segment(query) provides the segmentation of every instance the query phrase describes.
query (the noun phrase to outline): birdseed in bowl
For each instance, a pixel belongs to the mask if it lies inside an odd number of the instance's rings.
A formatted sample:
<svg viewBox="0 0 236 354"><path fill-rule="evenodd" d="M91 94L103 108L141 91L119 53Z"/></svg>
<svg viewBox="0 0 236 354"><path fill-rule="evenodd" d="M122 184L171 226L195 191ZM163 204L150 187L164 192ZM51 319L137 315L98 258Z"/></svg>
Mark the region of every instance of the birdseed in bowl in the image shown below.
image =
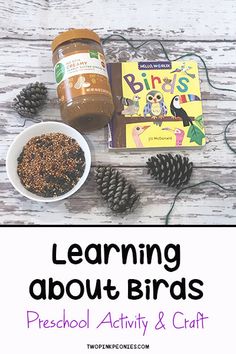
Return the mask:
<svg viewBox="0 0 236 354"><path fill-rule="evenodd" d="M18 158L17 172L23 186L29 191L37 195L45 197L54 197L62 195L70 191L78 182L84 173L85 165L85 158L84 153L80 146L76 140L61 133L49 133L31 138L24 147Z"/></svg>

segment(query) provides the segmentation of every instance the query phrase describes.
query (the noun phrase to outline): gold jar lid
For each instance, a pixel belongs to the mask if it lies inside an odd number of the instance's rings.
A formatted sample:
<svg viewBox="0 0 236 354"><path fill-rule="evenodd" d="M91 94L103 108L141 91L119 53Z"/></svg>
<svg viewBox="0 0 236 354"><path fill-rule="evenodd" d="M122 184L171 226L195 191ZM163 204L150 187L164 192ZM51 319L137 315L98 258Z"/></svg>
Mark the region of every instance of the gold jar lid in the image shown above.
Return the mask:
<svg viewBox="0 0 236 354"><path fill-rule="evenodd" d="M100 40L99 36L93 31L88 29L71 29L58 35L53 41L51 45L51 46L53 53L55 49L60 45L65 42L75 39L89 39L95 41L100 44L101 43Z"/></svg>

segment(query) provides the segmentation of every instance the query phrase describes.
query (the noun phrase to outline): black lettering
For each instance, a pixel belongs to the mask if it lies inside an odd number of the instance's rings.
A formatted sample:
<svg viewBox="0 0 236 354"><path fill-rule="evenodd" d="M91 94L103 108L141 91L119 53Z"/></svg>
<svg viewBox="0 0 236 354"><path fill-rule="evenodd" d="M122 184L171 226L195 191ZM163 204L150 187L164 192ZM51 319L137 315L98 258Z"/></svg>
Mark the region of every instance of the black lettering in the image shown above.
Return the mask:
<svg viewBox="0 0 236 354"><path fill-rule="evenodd" d="M167 271L171 272L175 271L179 268L180 264L180 245L178 244L176 245L172 244L168 244L165 248L164 253L166 261L170 262L171 263L175 262L176 263L174 267L172 268L169 267L169 265L165 264L164 267ZM174 256L170 258L169 251L173 250L174 252Z"/></svg>
<svg viewBox="0 0 236 354"><path fill-rule="evenodd" d="M79 280L78 279L74 279L70 281L69 281L67 285L66 286L66 292L69 298L74 299L72 300L77 300L81 298L84 294L84 287L83 283ZM71 286L75 284L77 284L79 287L79 291L77 295L73 295L71 291Z"/></svg>
<svg viewBox="0 0 236 354"><path fill-rule="evenodd" d="M157 260L158 264L161 264L162 262L162 258L161 251L160 247L156 244L150 245L149 244L146 246L147 256L147 264L151 264L152 263L152 259L154 250L156 251L157 256Z"/></svg>
<svg viewBox="0 0 236 354"><path fill-rule="evenodd" d="M186 279L184 278L182 278L181 281L177 281L173 282L171 286L170 287L170 293L173 299L178 300L182 299L185 300L186 298ZM175 290L178 289L179 287L179 291L177 294Z"/></svg>
<svg viewBox="0 0 236 354"><path fill-rule="evenodd" d="M73 264L80 264L82 262L82 258L81 257L83 253L81 247L77 244L73 244L69 247L68 252L68 260Z"/></svg>
<svg viewBox="0 0 236 354"><path fill-rule="evenodd" d="M124 264L128 263L127 262L128 255L131 249L132 252L133 259L132 262L133 264L137 264L137 257L135 245L131 244L126 245L122 244L121 249L122 247L122 263Z"/></svg>
<svg viewBox="0 0 236 354"><path fill-rule="evenodd" d="M85 250L85 258L88 263L93 264L102 264L101 253L101 244L90 244ZM91 258L90 253L91 250L93 250L95 251L95 255L94 259Z"/></svg>
<svg viewBox="0 0 236 354"><path fill-rule="evenodd" d="M190 290L191 290L196 293L198 294L196 295L194 295L190 293L188 295L190 299L197 300L201 299L203 296L203 291L199 289L194 286L195 283L201 286L205 285L204 284L201 280L197 279L194 279L189 282L189 286Z"/></svg>
<svg viewBox="0 0 236 354"><path fill-rule="evenodd" d="M97 298L100 299L102 298L101 293L101 283L100 279L97 279L96 282L95 289L93 293L93 295L91 291L90 280L87 279L86 282L86 288L87 294L89 298L89 299L93 299Z"/></svg>
<svg viewBox="0 0 236 354"><path fill-rule="evenodd" d="M135 300L137 300L143 297L143 293L141 289L140 289L142 284L139 280L133 279L129 279L128 282L128 299Z"/></svg>
<svg viewBox="0 0 236 354"><path fill-rule="evenodd" d="M119 296L119 291L116 291L116 287L111 285L111 279L108 279L107 281L107 285L102 288L106 291L107 291L107 295L109 299L114 300L116 300ZM114 295L113 296L112 292L115 291Z"/></svg>
<svg viewBox="0 0 236 354"><path fill-rule="evenodd" d="M142 250L146 247L145 246L144 244L139 244L140 252L140 258L139 256L140 260L140 264L144 264L144 250Z"/></svg>
<svg viewBox="0 0 236 354"><path fill-rule="evenodd" d="M45 300L46 298L46 284L45 279L34 279L36 280L32 281L29 287L29 292L32 298L36 300L41 300L41 299ZM39 284L40 290L39 294L35 294L35 286Z"/></svg>
<svg viewBox="0 0 236 354"><path fill-rule="evenodd" d="M52 260L54 264L66 264L66 261L64 260L57 260L57 256L56 258L57 252L57 244L53 244L52 251Z"/></svg>
<svg viewBox="0 0 236 354"><path fill-rule="evenodd" d="M53 299L58 300L62 298L64 294L64 288L63 284L59 281L53 281L53 278L49 278L49 285L48 298L49 300ZM55 288L58 288L59 291L57 295L55 292Z"/></svg>
<svg viewBox="0 0 236 354"><path fill-rule="evenodd" d="M113 249L117 252L120 252L120 248L115 244L109 244L111 245L105 244L104 245L104 264L108 264L109 262L109 258L111 249Z"/></svg>
<svg viewBox="0 0 236 354"><path fill-rule="evenodd" d="M158 293L160 285L163 284L167 289L169 286L169 285L167 281L163 279L157 280L154 279L153 282L153 298L155 301L158 297Z"/></svg>

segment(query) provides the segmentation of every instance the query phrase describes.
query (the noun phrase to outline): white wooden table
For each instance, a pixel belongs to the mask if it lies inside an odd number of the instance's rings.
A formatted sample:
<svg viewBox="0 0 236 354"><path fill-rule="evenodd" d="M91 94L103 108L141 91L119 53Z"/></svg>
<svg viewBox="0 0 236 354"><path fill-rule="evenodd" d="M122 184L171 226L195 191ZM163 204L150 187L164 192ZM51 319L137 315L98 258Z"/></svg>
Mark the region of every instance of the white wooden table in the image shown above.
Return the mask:
<svg viewBox="0 0 236 354"><path fill-rule="evenodd" d="M1 53L0 58L0 218L0 224L131 224L135 225L148 224L164 224L164 220L176 192L156 183L148 177L144 162L156 151L134 152L108 152L106 144L106 131L102 130L86 135L92 154L92 168L91 173L84 187L76 194L64 201L51 204L40 204L26 199L18 194L7 179L5 164L6 153L10 144L16 135L22 131L23 119L11 109L11 102L20 89L30 82L40 81L45 82L49 90L49 102L38 118L45 120L60 120L60 112L57 104L50 48L51 41L59 32L73 27L94 29L102 38L114 33L123 35L137 44L144 40L155 38L162 40L172 59L186 52L195 52L203 56L210 69L210 77L215 84L236 89L236 0L213 1L195 0L182 1L178 0L161 1L157 0L113 0L20 0L16 1L0 0ZM204 70L200 69L201 83L206 130L209 141L204 149L195 151L187 150L181 152L193 161L194 167L191 183L196 183L209 178L227 187L236 186L236 155L229 150L224 142L222 132L227 122L236 117L236 94L217 91L210 88L207 82ZM236 194L225 193L208 184L180 195L169 224L236 224ZM130 181L134 182L141 194L141 203L134 213L123 216L114 216L101 199L96 190L93 176L94 168L100 164L110 164L120 169ZM138 51L133 50L120 40L105 44L107 61L150 60L164 58L158 43L148 44ZM231 128L232 142L236 144L236 126ZM27 121L26 126L33 124Z"/></svg>

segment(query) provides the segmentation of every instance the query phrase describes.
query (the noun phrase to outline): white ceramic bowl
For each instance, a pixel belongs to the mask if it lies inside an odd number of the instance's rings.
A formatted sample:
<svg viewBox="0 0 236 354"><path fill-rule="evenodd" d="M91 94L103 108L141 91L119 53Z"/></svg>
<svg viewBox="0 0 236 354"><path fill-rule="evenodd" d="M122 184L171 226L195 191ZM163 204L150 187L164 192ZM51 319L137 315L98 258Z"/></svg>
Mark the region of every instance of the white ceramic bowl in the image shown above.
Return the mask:
<svg viewBox="0 0 236 354"><path fill-rule="evenodd" d="M13 142L10 147L7 154L6 161L6 166L8 177L10 181L17 191L26 197L32 200L40 202L53 202L58 201L64 199L68 197L77 191L83 184L87 178L90 170L91 162L91 154L87 142L79 132L73 128L63 123L57 122L41 122L33 125L27 128L18 135ZM76 140L82 149L84 153L85 159L85 168L84 172L82 176L76 185L71 190L64 194L56 197L45 197L39 196L30 192L23 186L17 173L17 159L26 143L33 137L48 133L62 133Z"/></svg>

